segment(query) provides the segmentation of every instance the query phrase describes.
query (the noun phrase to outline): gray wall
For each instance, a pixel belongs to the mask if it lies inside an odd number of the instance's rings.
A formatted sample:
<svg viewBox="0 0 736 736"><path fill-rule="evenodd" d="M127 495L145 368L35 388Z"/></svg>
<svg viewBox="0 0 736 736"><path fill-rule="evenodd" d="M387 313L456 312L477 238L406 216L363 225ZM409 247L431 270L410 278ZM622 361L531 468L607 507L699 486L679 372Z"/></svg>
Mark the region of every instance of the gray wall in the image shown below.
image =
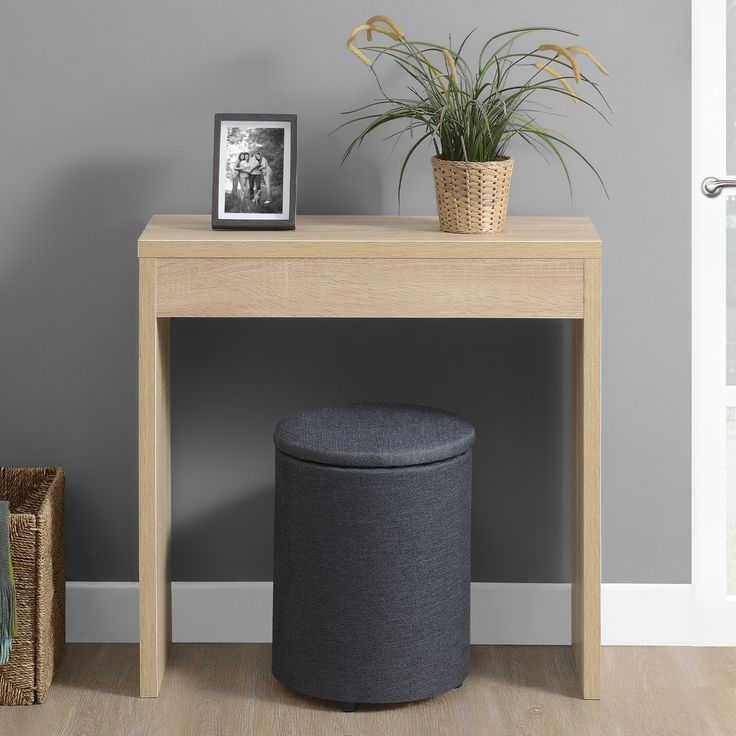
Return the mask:
<svg viewBox="0 0 736 736"><path fill-rule="evenodd" d="M69 579L124 580L137 578L136 415L136 236L153 212L207 212L211 185L212 118L216 111L295 112L299 117L299 210L304 213L394 213L398 158L380 140L369 144L342 169L338 162L348 134L328 135L342 111L368 101L374 95L370 74L343 47L347 31L374 8L358 2L270 3L165 1L35 3L12 0L4 5L0 38L0 453L3 464L63 464L68 469L67 534ZM561 581L568 579L569 325L561 322L355 321L193 321L174 326L174 566L177 579L269 579L272 482L270 432L279 416L296 409L338 400L395 399L438 405L464 414L478 426L474 506L474 580ZM511 209L515 214L583 214L592 216L604 237L603 474L604 580L611 582L688 582L690 574L689 351L689 2L682 0L547 3L540 0L509 4L458 0L449 14L445 2L400 0L380 8L421 38L478 27L482 34L525 24L549 23L578 30L614 72L605 85L616 116L610 128L577 106L559 126L596 161L610 189L610 202L580 165L572 164L576 192L572 207L560 170L517 148ZM430 215L434 206L427 156L419 156L407 175L403 212Z"/></svg>

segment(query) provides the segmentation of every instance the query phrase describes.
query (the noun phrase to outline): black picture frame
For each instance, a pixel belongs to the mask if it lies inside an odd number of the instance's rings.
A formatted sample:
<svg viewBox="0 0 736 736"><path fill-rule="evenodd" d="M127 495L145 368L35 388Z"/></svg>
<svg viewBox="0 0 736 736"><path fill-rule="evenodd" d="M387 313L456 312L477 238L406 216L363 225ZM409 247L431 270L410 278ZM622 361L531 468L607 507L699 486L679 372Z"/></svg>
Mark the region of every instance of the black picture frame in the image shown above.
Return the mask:
<svg viewBox="0 0 736 736"><path fill-rule="evenodd" d="M297 116L292 114L236 113L219 113L215 115L214 130L213 181L212 206L212 229L266 230L295 229L297 161ZM284 128L281 174L280 210L266 211L267 206L260 203L262 181L245 173L238 177L238 182L233 181L230 193L225 188L228 160L221 157L229 155L227 150L223 150L223 130L226 123L242 123L241 127L233 124L225 128L226 147L230 147L227 129L247 129ZM247 192L243 180L244 176L249 183L253 177L258 181L258 200L254 199L252 184L247 185L251 188ZM236 196L239 200L240 211L234 210ZM273 126L267 125L270 121L277 124ZM270 190L265 195L270 198ZM246 211L241 210L245 205Z"/></svg>

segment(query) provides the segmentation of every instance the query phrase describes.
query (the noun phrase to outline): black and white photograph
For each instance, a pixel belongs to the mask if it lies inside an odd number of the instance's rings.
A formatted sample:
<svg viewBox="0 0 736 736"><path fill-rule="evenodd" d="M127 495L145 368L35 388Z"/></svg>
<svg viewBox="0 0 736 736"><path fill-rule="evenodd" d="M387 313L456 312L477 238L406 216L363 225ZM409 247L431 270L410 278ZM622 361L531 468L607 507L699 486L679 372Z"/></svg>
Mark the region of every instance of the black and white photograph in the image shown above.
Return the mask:
<svg viewBox="0 0 736 736"><path fill-rule="evenodd" d="M296 168L296 115L234 114L218 114L215 118L215 142L212 223L213 228L254 229L294 229Z"/></svg>

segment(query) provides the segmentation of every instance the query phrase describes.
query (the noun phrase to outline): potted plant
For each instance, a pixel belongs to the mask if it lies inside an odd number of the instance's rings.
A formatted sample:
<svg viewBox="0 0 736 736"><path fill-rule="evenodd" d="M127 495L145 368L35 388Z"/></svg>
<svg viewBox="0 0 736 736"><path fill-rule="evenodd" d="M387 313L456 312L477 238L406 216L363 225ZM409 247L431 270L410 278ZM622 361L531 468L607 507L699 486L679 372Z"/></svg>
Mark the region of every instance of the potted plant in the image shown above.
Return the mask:
<svg viewBox="0 0 736 736"><path fill-rule="evenodd" d="M414 138L401 166L398 191L400 201L402 181L407 162L422 143L430 139L436 152L432 160L440 226L443 231L461 233L502 231L505 223L513 161L506 151L516 138L559 160L570 185L570 178L564 154L569 151L581 158L604 185L594 166L561 134L537 121L549 108L543 105L545 96L562 95L565 101L584 105L603 115L597 106L580 95L582 89L592 92L606 104L597 84L582 72L578 60L582 56L603 75L609 73L590 50L578 45L538 44L529 50L514 50L515 43L535 33L577 35L568 31L546 27L522 28L495 34L484 43L473 67L462 55L471 33L457 47L409 39L394 21L384 16L375 16L352 30L347 43L349 50L370 68L377 80L380 98L347 114L355 116L344 125L361 122L364 126L345 151L343 163L371 132L399 120L405 125L388 137L400 137L407 133ZM398 98L386 93L374 68L381 56L393 60L409 77L408 96ZM358 47L357 38L364 33L369 44ZM374 34L389 41L374 41Z"/></svg>

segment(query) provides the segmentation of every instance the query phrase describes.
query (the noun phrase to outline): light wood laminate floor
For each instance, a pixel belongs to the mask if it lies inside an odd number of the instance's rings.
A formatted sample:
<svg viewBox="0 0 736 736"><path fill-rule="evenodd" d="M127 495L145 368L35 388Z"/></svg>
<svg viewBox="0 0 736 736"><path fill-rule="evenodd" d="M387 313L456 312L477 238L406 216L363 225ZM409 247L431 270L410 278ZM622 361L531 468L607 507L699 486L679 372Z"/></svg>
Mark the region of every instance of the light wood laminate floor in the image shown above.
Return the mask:
<svg viewBox="0 0 736 736"><path fill-rule="evenodd" d="M568 647L473 646L471 675L462 688L426 702L384 707L371 706L347 715L330 704L297 695L280 686L270 675L270 645L174 644L159 699L138 698L138 645L70 644L45 705L0 708L1 736L230 736L331 736L364 735L387 736L474 735L607 736L736 735L736 649L608 647L603 649L603 700L586 702L575 697L578 685Z"/></svg>

